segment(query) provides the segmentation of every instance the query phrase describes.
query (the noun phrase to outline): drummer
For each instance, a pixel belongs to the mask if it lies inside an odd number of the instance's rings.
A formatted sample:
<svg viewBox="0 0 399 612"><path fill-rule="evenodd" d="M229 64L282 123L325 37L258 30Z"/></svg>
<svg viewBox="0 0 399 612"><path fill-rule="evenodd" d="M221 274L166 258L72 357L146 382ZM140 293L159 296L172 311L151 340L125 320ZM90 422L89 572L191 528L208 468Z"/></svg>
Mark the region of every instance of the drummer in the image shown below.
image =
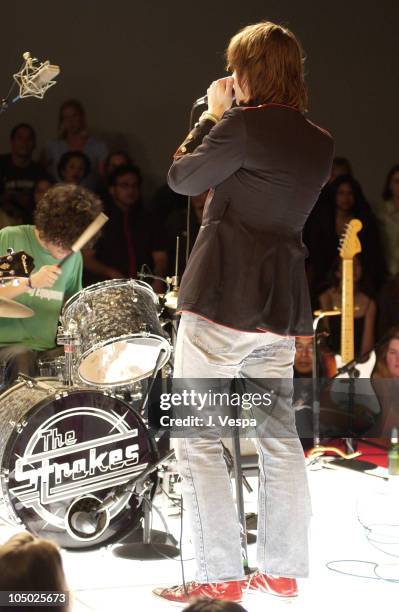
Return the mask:
<svg viewBox="0 0 399 612"><path fill-rule="evenodd" d="M0 362L5 378L4 382L6 386L16 379L19 372L32 376L38 375L37 364L38 359L49 359L56 346L56 336L59 317L63 302L82 289L82 258L80 253L73 254L61 268L57 265L66 255L70 254L72 245L96 216L101 212L101 202L96 196L84 188L73 185L58 185L49 189L38 204L35 213L35 225L24 225L9 227L0 230L0 254L6 254L7 249L11 248L15 251L24 251L33 257L35 266L29 278L21 279L18 286L7 284L0 286L0 296L20 302L33 310L35 314L29 318L0 318Z"/></svg>

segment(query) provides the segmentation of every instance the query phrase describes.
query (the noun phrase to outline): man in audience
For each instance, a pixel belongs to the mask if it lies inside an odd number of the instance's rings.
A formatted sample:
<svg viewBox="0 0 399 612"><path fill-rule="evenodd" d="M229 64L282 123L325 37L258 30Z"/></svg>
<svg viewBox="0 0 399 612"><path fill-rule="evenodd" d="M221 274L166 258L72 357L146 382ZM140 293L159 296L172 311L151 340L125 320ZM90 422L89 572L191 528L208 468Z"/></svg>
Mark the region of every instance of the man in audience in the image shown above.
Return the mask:
<svg viewBox="0 0 399 612"><path fill-rule="evenodd" d="M24 213L26 222L31 222L33 210L33 191L35 183L40 177L44 175L44 170L40 164L32 159L33 154L36 144L36 136L32 127L28 124L24 123L20 123L11 130L10 137L11 152L0 156L0 193L12 192L14 193L20 207Z"/></svg>
<svg viewBox="0 0 399 612"><path fill-rule="evenodd" d="M35 225L23 225L5 228L0 231L0 253L6 253L7 248L11 247L16 251L24 251L33 257L35 268L29 278L22 278L18 286L7 284L0 287L0 296L18 301L32 309L35 315L29 318L0 318L0 360L5 366L5 381L8 385L17 377L19 372L32 376L37 375L37 358L50 358L45 353L54 348L59 317L64 298L70 297L82 288L82 259L80 253L73 254L60 269L59 264L62 259L71 253L71 247L91 222L101 211L101 202L86 189L72 185L58 185L48 190L40 201L35 212Z"/></svg>
<svg viewBox="0 0 399 612"><path fill-rule="evenodd" d="M85 269L88 273L86 279L90 283L116 278L131 278L136 277L143 267L149 268L155 276L165 277L167 270L166 238L161 226L156 218L145 210L141 196L141 173L138 167L131 165L117 167L110 178L109 190L110 198L106 207L106 213L109 217L109 221L104 227L103 233L94 250L87 250L84 254ZM161 292L164 288L162 281L153 284L155 290Z"/></svg>

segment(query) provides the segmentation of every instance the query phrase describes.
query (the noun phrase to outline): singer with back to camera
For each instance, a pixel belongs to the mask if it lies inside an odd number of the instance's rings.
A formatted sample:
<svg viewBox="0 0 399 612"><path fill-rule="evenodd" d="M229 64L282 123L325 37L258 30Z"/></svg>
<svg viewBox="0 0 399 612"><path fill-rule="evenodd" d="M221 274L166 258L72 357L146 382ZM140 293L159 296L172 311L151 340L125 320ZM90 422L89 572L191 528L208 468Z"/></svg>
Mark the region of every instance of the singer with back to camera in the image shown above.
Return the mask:
<svg viewBox="0 0 399 612"><path fill-rule="evenodd" d="M311 510L303 452L296 433L294 413L291 403L295 336L313 336L312 319L304 267L306 250L302 242L302 228L330 174L333 154L332 135L306 119L307 94L304 82L304 57L299 43L292 32L270 21L245 27L232 38L227 48L227 65L233 75L213 82L208 89L208 107L191 133L177 151L168 176L169 186L178 193L192 196L211 189L205 207L202 225L182 280L179 299L181 318L176 347L174 378L219 378L274 379L279 395L266 417L267 434L256 438L260 469L257 548L258 570L248 578L244 576L240 539L240 529L219 435L205 435L174 440L183 483L184 506L189 512L197 562L197 579L182 586L155 589L155 593L166 600L182 602L201 596L240 601L246 589L288 598L297 595L297 578L308 576L308 530ZM238 105L232 109L233 91Z"/></svg>

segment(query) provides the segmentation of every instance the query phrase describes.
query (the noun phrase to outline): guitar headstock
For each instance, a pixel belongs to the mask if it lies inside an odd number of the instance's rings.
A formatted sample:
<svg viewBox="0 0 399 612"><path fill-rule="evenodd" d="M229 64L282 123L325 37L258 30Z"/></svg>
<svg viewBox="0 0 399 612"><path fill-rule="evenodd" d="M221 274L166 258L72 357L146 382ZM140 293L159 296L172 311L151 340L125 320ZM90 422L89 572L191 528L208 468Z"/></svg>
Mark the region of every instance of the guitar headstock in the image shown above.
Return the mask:
<svg viewBox="0 0 399 612"><path fill-rule="evenodd" d="M7 250L7 255L0 256L0 284L4 281L11 281L20 278L28 278L34 267L34 261L32 257L23 251L13 252L12 248Z"/></svg>
<svg viewBox="0 0 399 612"><path fill-rule="evenodd" d="M361 244L358 235L363 226L359 219L352 219L345 227L344 231L340 240L339 253L342 259L353 259L355 255L361 252Z"/></svg>

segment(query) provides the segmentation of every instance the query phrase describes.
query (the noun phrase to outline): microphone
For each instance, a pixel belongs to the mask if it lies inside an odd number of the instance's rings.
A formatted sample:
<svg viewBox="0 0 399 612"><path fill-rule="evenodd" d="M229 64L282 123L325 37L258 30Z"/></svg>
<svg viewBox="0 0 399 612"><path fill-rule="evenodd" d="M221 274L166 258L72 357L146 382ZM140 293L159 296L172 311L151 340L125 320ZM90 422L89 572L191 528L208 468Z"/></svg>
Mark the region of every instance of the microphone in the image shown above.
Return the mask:
<svg viewBox="0 0 399 612"><path fill-rule="evenodd" d="M19 72L12 75L19 88L19 95L16 99L28 97L36 97L42 99L46 91L55 84L55 78L60 72L60 66L51 64L48 60L39 64L37 59L31 57L30 52L25 52L23 55L25 62Z"/></svg>
<svg viewBox="0 0 399 612"><path fill-rule="evenodd" d="M196 100L194 103L193 107L195 108L199 106L206 105L208 104L208 97L209 96L205 95Z"/></svg>

